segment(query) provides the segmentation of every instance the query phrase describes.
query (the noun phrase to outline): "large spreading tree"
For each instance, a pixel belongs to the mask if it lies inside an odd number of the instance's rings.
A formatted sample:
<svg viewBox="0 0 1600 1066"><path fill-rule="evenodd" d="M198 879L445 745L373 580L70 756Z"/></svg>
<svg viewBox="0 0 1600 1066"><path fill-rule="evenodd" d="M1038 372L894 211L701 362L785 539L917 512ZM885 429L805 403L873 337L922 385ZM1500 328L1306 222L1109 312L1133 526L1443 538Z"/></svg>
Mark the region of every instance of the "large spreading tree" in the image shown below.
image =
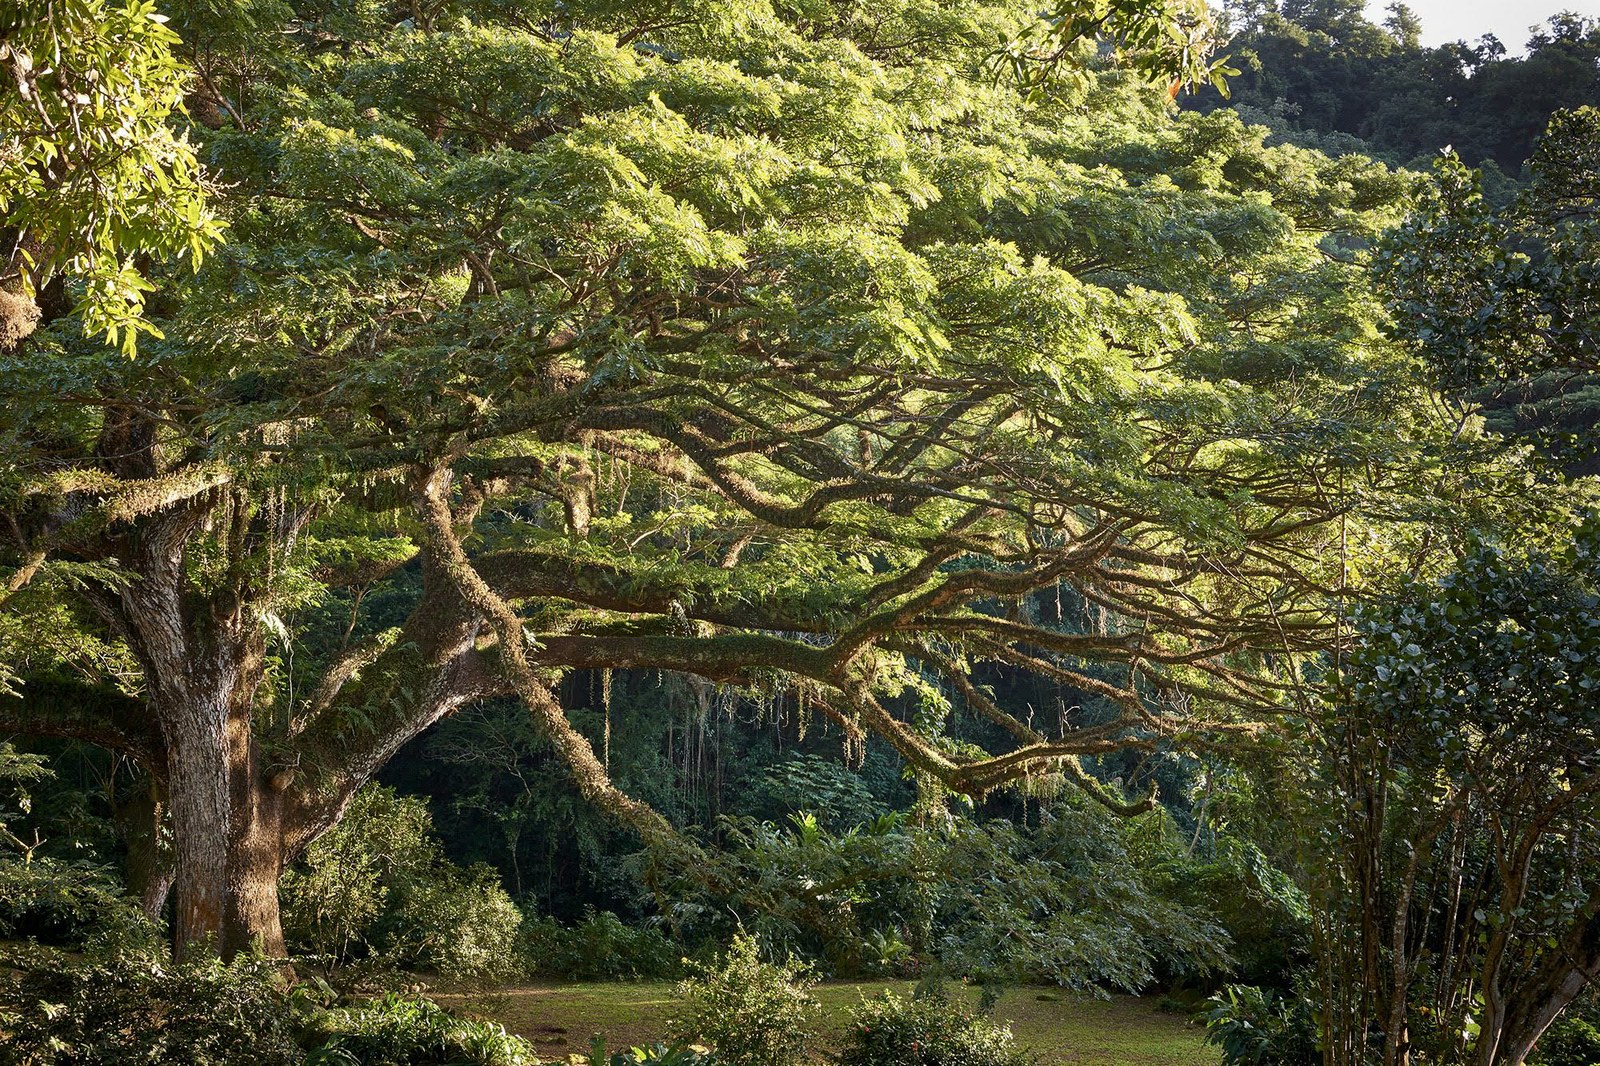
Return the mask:
<svg viewBox="0 0 1600 1066"><path fill-rule="evenodd" d="M131 360L64 328L42 331L0 364L0 561L9 577L0 640L21 685L0 706L0 728L102 743L147 767L176 852L177 942L280 951L278 875L400 746L458 708L494 694L518 695L569 768L577 790L650 836L669 830L655 813L620 791L558 700L560 677L576 670L670 671L753 692L831 722L850 742L881 735L928 785L978 795L1021 777L1062 772L1114 808L1150 802L1097 781L1078 761L1107 751L1226 740L1286 703L1294 658L1327 645L1352 536L1381 558L1364 515L1390 506L1425 421L1363 285L1360 247L1398 213L1406 181L1368 162L1271 147L1227 114L1173 116L1165 87L1112 65L1088 77L1020 85L995 59L1030 30L1033 5L922 0L784 5L754 0L324 5L311 0L178 17L203 88L202 154L222 189L229 241L196 276L174 268L147 310L162 332ZM973 681L980 662L1035 672L1081 693L1087 710L1044 728ZM940 691L1002 726L1010 742L990 753L954 743L917 704Z"/></svg>

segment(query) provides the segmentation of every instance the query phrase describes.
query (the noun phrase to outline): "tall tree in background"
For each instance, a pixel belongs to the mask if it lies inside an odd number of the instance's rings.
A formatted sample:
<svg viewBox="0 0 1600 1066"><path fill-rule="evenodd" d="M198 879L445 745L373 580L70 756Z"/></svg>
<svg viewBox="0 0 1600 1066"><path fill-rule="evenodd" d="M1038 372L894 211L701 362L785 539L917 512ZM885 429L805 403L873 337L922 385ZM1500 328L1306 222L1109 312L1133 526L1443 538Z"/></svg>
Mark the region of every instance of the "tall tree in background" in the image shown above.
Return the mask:
<svg viewBox="0 0 1600 1066"><path fill-rule="evenodd" d="M1229 115L1169 117L1163 88L1112 70L1036 92L993 78L995 46L1032 26L1031 4L902 3L786 14L761 1L370 7L254 4L240 16L283 29L263 43L213 11L182 22L217 123L202 152L226 185L230 242L192 279L174 271L137 360L54 330L0 361L0 496L13 618L30 620L17 671L34 677L0 708L5 729L86 739L132 756L150 771L175 836L178 943L281 951L278 875L399 747L457 708L494 693L520 696L586 796L650 836L666 831L660 816L619 790L555 696L560 675L578 669L682 672L829 720L850 742L880 734L927 785L978 795L1025 776L1063 772L1113 809L1145 805L1084 772L1080 757L1254 731L1280 705L1297 656L1326 646L1344 573L1339 545L1406 487L1430 419L1377 323L1354 249L1396 218L1408 182L1370 163L1263 144ZM1054 678L1115 708L1044 725L999 706L971 677L985 660ZM953 743L939 724L947 693L1004 728L1010 745L984 753ZM1029 593L1062 588L1076 617L1032 614ZM1369 534L1376 558L1407 558L1425 542ZM1434 484L1434 494L1470 507L1467 491Z"/></svg>
<svg viewBox="0 0 1600 1066"><path fill-rule="evenodd" d="M1385 607L1365 611L1339 699L1312 731L1316 748L1309 780L1324 779L1328 833L1313 844L1327 863L1312 890L1319 906L1326 1057L1330 1063L1375 1062L1374 1035L1381 1035L1384 1066L1416 1060L1521 1065L1553 1021L1600 976L1600 888L1592 878L1600 819L1600 724L1593 693L1600 685L1600 606L1595 587L1595 537L1592 528L1579 535L1565 559L1478 547L1440 581L1412 583Z"/></svg>

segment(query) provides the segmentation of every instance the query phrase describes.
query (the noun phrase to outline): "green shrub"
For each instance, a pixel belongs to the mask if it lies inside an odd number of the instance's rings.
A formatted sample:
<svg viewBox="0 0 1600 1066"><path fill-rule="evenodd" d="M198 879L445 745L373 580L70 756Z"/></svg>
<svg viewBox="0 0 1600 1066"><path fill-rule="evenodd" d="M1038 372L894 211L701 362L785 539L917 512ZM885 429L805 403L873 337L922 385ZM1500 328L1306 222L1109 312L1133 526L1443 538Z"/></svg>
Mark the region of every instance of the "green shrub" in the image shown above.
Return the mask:
<svg viewBox="0 0 1600 1066"><path fill-rule="evenodd" d="M1600 1066L1600 1033L1592 1019L1569 1012L1558 1018L1541 1037L1529 1060L1535 1066Z"/></svg>
<svg viewBox="0 0 1600 1066"><path fill-rule="evenodd" d="M0 938L25 939L52 946L77 948L96 941L109 940L120 943L153 943L159 931L145 918L136 901L126 895L116 875L104 867L37 857L30 862L0 860Z"/></svg>
<svg viewBox="0 0 1600 1066"><path fill-rule="evenodd" d="M847 1043L839 1058L840 1066L1020 1066L1029 1060L1013 1047L1010 1031L956 1003L940 990L919 993L908 1000L886 991L876 1000L865 1002L853 1017L847 1036Z"/></svg>
<svg viewBox="0 0 1600 1066"><path fill-rule="evenodd" d="M307 1059L308 1066L536 1066L538 1061L530 1045L493 1023L458 1018L430 1000L389 995L358 1005L320 1012L301 1036L312 1049Z"/></svg>
<svg viewBox="0 0 1600 1066"><path fill-rule="evenodd" d="M778 966L761 960L759 940L743 932L736 935L722 961L715 965L692 964L694 975L679 986L679 994L685 1000L683 1013L672 1021L673 1037L684 1044L702 1040L714 1048L719 1059L731 1066L788 1066L799 1061L812 1034L817 1005L807 990L812 983L807 968L790 960Z"/></svg>
<svg viewBox="0 0 1600 1066"><path fill-rule="evenodd" d="M681 972L681 952L677 944L656 928L632 928L610 911L588 910L580 923L566 927L553 918L529 919L523 924L521 948L527 969L542 975L578 980L604 980L672 977Z"/></svg>
<svg viewBox="0 0 1600 1066"><path fill-rule="evenodd" d="M517 944L523 917L491 868L480 865L465 869L447 862L440 849L425 802L376 785L360 790L341 822L310 846L303 862L283 878L285 932L295 950L343 964L378 955L392 964L478 982L516 978L525 970Z"/></svg>
<svg viewBox="0 0 1600 1066"><path fill-rule="evenodd" d="M446 976L479 981L503 981L522 975L526 968L518 946L523 917L491 868L480 864L463 870L455 867L433 868L430 877L411 883L386 921L388 950L404 965L434 971Z"/></svg>
<svg viewBox="0 0 1600 1066"><path fill-rule="evenodd" d="M1206 1028L1206 1041L1221 1048L1225 1066L1310 1066L1322 1060L1316 1046L1316 1024L1310 1007L1301 999L1287 999L1251 986L1229 985L1209 999L1202 1015Z"/></svg>
<svg viewBox="0 0 1600 1066"><path fill-rule="evenodd" d="M51 965L39 965L0 987L0 1066L238 1066L294 1066L303 1060L287 1001L275 983L277 971L269 961L242 958L228 965L214 960L176 966L142 953L124 953L75 965L57 957Z"/></svg>
<svg viewBox="0 0 1600 1066"><path fill-rule="evenodd" d="M368 786L356 793L342 820L311 844L302 862L284 875L281 888L284 929L291 944L298 951L346 962L372 950L368 935L388 906L396 888L426 877L429 869L442 861L431 835L432 824L425 802L378 786Z"/></svg>

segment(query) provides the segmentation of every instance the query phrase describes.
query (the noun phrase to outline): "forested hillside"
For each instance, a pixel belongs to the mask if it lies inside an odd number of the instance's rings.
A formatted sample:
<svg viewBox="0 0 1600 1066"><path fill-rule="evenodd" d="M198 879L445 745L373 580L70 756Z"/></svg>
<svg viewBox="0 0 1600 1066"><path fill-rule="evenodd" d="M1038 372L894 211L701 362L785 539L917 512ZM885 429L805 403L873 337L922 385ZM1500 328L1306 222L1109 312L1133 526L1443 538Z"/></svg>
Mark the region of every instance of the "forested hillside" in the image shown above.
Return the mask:
<svg viewBox="0 0 1600 1066"><path fill-rule="evenodd" d="M1230 106L1251 120L1267 123L1282 137L1333 152L1356 151L1397 165L1426 167L1439 152L1449 146L1469 165L1487 168L1494 191L1519 176L1550 116L1558 110L1600 104L1600 21L1567 12L1532 30L1527 41L1500 41L1491 36L1429 48L1421 45L1419 18L1403 3L1392 3L1380 24L1367 17L1363 0L1230 0L1225 8L1230 64L1240 72L1228 81L1229 98L1209 88L1187 98L1184 105L1204 110ZM1529 22L1544 14L1529 7Z"/></svg>

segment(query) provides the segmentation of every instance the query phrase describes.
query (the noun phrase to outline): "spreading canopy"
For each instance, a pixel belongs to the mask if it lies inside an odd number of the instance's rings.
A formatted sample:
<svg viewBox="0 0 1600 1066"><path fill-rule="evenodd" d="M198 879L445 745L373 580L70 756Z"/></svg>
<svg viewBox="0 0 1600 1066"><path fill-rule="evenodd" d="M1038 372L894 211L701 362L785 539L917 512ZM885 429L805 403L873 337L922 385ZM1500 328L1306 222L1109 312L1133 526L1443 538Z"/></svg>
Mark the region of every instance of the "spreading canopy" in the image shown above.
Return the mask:
<svg viewBox="0 0 1600 1066"><path fill-rule="evenodd" d="M403 742L462 703L501 691L521 695L591 797L647 829L655 817L616 790L556 699L554 682L568 670L673 670L791 702L856 738L883 735L924 779L975 795L1022 776L1063 769L1112 806L1138 805L1083 773L1078 757L1246 730L1284 699L1285 670L1330 637L1351 523L1395 490L1426 414L1411 397L1361 280L1359 247L1396 216L1407 182L1371 163L1276 146L1227 115L1171 117L1164 88L1111 68L1040 94L994 75L995 46L1030 26L1030 5L910 1L792 10L753 0L451 7L403 21L378 8L299 8L271 52L217 61L229 33L196 20L191 46L217 67L233 120L207 138L204 156L229 187L230 243L194 278L173 277L158 340L124 363L65 335L4 363L5 502L17 558L104 566L82 580L83 619L137 662L146 711L117 704L115 722L64 721L58 702L13 702L10 721L138 747L161 774L196 661L227 639L258 649L229 673L228 721L245 723L288 804L291 850L332 820L352 790ZM992 698L971 676L981 660L1033 671L1079 692L1085 707L1046 731ZM994 753L960 747L924 712L944 700L993 719L1011 739Z"/></svg>

